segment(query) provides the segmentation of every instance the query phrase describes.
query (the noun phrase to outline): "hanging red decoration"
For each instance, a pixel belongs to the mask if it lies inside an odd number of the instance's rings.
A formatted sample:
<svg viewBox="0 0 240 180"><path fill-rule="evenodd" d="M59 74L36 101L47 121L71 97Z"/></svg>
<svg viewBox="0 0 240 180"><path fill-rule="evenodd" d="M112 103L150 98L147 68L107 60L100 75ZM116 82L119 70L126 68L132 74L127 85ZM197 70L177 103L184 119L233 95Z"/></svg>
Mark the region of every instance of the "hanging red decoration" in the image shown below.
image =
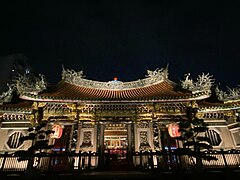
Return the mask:
<svg viewBox="0 0 240 180"><path fill-rule="evenodd" d="M173 137L178 137L182 134L177 130L179 130L179 126L178 123L172 123L168 125L168 131L170 136Z"/></svg>
<svg viewBox="0 0 240 180"><path fill-rule="evenodd" d="M55 132L51 134L51 138L53 138L57 139L61 138L63 130L63 128L59 125L54 125L52 129L52 130Z"/></svg>

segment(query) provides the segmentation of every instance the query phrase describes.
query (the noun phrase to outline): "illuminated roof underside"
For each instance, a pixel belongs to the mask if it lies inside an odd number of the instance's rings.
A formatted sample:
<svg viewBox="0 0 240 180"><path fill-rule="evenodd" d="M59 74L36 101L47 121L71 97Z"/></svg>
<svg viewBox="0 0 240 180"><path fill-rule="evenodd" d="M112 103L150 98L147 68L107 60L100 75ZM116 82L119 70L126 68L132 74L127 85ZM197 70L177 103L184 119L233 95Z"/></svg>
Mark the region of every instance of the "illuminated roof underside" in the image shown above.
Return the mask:
<svg viewBox="0 0 240 180"><path fill-rule="evenodd" d="M62 81L58 84L56 89L52 92L40 93L38 95L30 94L26 94L21 96L22 99L34 100L43 101L65 101L63 102L69 101L73 102L84 101L142 101L154 100L159 101L177 101L193 99L202 99L208 97L208 93L202 93L193 94L190 92L186 92L184 93L180 91L176 91L174 83L167 80L163 81L163 82L146 87L132 89L126 90L115 90L111 89L109 90L89 88L79 86Z"/></svg>
<svg viewBox="0 0 240 180"><path fill-rule="evenodd" d="M122 82L117 80L106 82L102 82L85 79L82 71L76 72L73 70L65 70L63 67L62 76L62 80L57 84L56 89L50 92L41 92L37 94L26 93L21 95L22 99L42 101L72 102L87 101L121 101L125 102L154 101L181 101L194 99L203 99L209 97L209 91L204 91L195 93L193 94L190 90L180 91L176 89L176 84L168 79L168 72L167 68L153 71L148 70L147 73L146 78L128 82Z"/></svg>

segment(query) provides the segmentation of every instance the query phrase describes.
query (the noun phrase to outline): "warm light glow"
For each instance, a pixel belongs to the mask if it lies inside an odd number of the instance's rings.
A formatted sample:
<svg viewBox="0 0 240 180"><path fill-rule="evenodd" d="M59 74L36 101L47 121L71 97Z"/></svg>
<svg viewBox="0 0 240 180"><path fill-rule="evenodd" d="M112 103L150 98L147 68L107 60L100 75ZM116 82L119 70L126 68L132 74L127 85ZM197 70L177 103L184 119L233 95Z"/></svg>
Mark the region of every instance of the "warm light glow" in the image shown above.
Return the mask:
<svg viewBox="0 0 240 180"><path fill-rule="evenodd" d="M114 77L114 81L117 81L118 80L117 77Z"/></svg>
<svg viewBox="0 0 240 180"><path fill-rule="evenodd" d="M51 134L51 138L53 138L57 139L61 138L63 129L60 125L54 125L52 129L52 130L55 132Z"/></svg>
<svg viewBox="0 0 240 180"><path fill-rule="evenodd" d="M179 130L179 126L178 123L172 123L168 125L168 131L170 136L173 137L178 137L182 134L177 130Z"/></svg>

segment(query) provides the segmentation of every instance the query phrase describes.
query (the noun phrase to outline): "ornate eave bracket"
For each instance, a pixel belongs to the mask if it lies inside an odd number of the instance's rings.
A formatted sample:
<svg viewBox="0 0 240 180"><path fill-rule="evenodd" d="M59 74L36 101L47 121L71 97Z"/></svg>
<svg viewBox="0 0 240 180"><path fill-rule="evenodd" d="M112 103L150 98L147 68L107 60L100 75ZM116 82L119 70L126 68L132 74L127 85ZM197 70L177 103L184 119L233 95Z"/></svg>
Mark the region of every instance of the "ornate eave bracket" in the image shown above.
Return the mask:
<svg viewBox="0 0 240 180"><path fill-rule="evenodd" d="M181 81L181 87L184 89L190 90L193 94L201 92L211 92L211 88L214 82L214 80L211 75L202 73L202 75L198 75L197 80L195 83L190 77L190 73L189 73L185 75L185 79Z"/></svg>
<svg viewBox="0 0 240 180"><path fill-rule="evenodd" d="M219 100L226 102L233 101L240 101L240 86L237 87L232 89L228 87L227 88L228 92L225 92L221 90L217 87L215 91L216 91L217 96Z"/></svg>
<svg viewBox="0 0 240 180"><path fill-rule="evenodd" d="M129 89L140 88L152 85L163 81L168 78L168 68L163 69L156 69L155 71L147 70L147 73L146 78L137 80L135 81L128 82L124 82L116 80L106 82L102 82L85 79L85 76L83 75L83 71L75 72L74 70L64 69L63 67L62 74L62 79L66 82L79 86L82 86L87 88L91 88L107 90L125 90Z"/></svg>

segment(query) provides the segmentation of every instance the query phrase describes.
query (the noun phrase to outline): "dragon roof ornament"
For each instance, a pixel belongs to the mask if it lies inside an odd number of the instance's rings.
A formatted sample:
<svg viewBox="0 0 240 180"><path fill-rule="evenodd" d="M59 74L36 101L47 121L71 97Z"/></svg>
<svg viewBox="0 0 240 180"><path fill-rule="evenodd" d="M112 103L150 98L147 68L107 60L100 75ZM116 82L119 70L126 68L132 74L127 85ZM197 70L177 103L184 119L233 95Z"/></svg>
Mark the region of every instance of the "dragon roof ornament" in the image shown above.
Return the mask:
<svg viewBox="0 0 240 180"><path fill-rule="evenodd" d="M62 79L66 82L80 86L87 87L85 88L90 88L110 90L125 90L139 88L146 87L163 81L168 78L168 70L167 66L166 68L157 69L153 71L147 69L147 73L146 78L137 80L136 81L124 82L115 80L106 82L103 82L85 79L85 76L83 75L83 71L75 72L74 70L64 69L64 67L63 66L62 73Z"/></svg>
<svg viewBox="0 0 240 180"><path fill-rule="evenodd" d="M36 95L40 92L46 89L47 84L45 79L44 76L44 75L39 74L39 77L31 76L33 77L31 77L26 74L22 74L24 75L19 74L18 77L17 75L13 81L15 82L15 86L17 91L20 95L26 93L34 94Z"/></svg>
<svg viewBox="0 0 240 180"><path fill-rule="evenodd" d="M0 96L0 104L6 103L11 101L13 94L14 86L12 83L11 85L7 83L8 89L9 87L8 91L3 92Z"/></svg>
<svg viewBox="0 0 240 180"><path fill-rule="evenodd" d="M215 90L218 98L219 100L224 101L239 100L240 98L240 87L238 84L238 87L232 89L228 87L227 88L227 92L225 92L221 90L220 90L217 86Z"/></svg>
<svg viewBox="0 0 240 180"><path fill-rule="evenodd" d="M202 75L198 75L197 80L195 83L190 77L190 73L189 73L185 75L185 80L181 81L181 86L184 90L185 89L192 91L193 95L195 93L208 91L211 92L211 88L214 82L214 80L211 75L202 73Z"/></svg>

